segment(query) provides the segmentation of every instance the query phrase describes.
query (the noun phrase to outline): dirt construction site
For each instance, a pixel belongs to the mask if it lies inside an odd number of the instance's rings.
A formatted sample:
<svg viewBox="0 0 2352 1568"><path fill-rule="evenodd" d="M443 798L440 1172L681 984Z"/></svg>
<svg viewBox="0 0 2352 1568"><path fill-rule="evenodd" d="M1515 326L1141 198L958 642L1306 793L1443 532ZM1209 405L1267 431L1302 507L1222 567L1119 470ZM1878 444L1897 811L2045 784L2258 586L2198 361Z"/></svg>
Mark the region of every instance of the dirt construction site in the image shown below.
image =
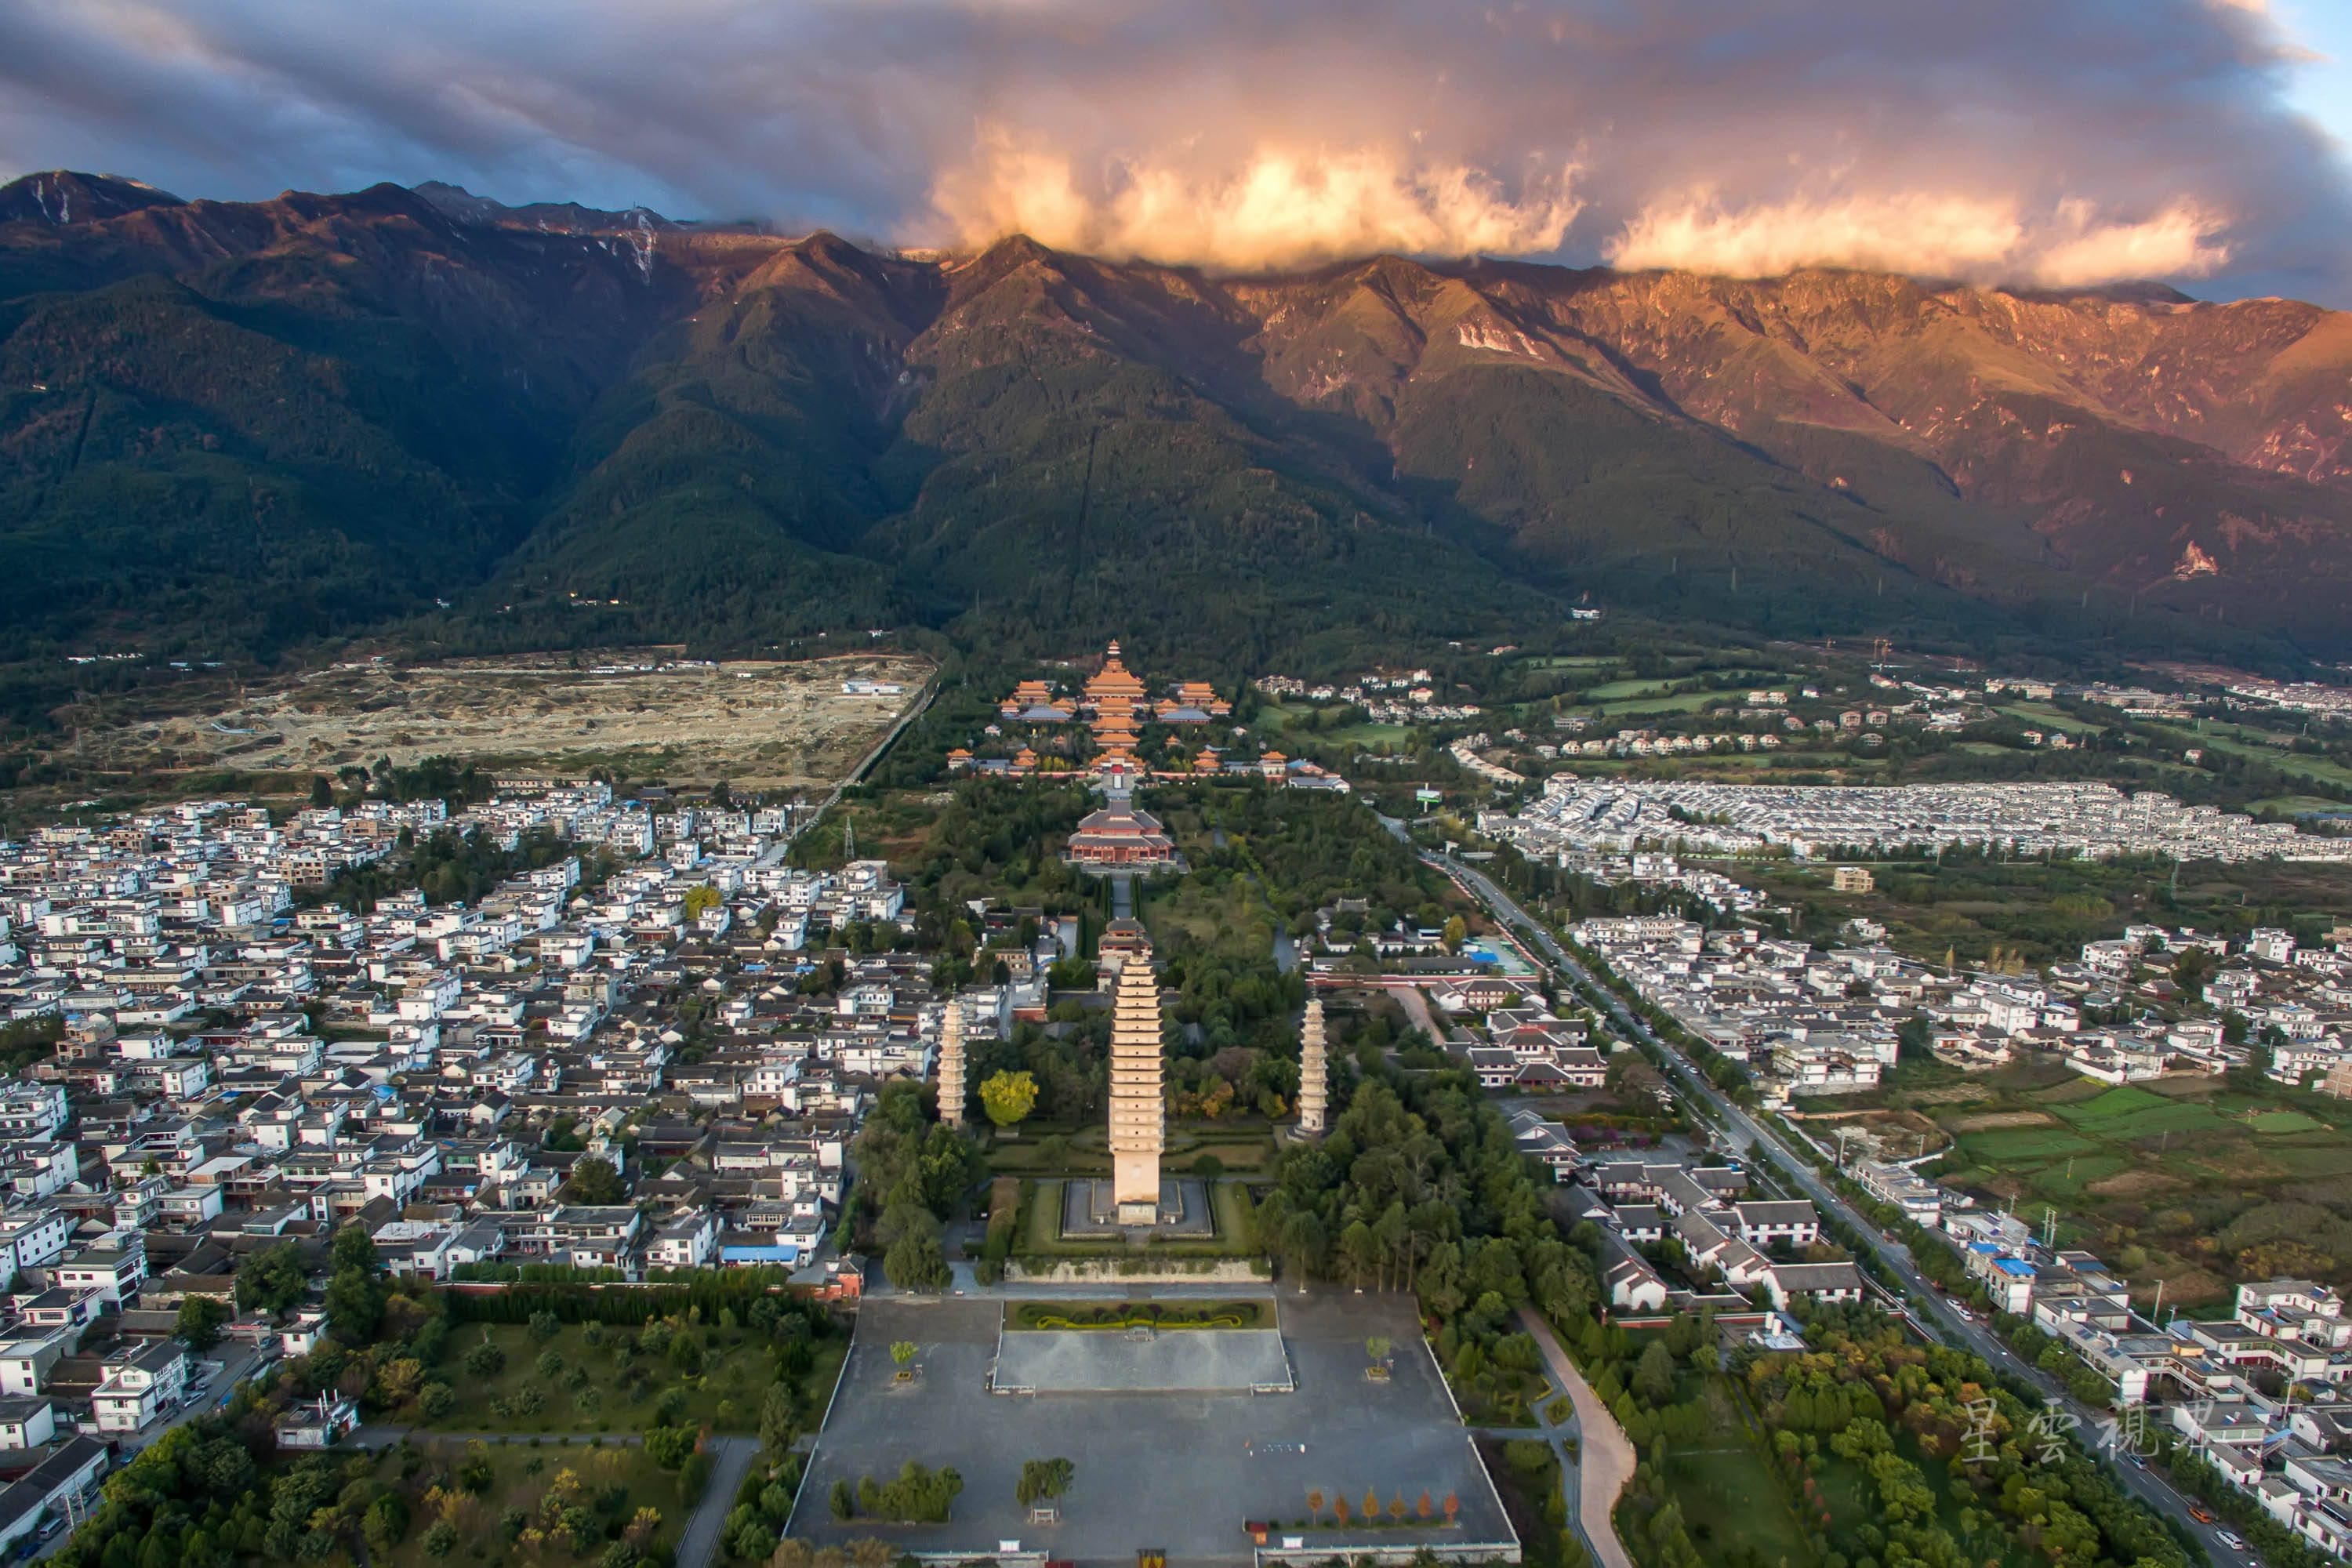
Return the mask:
<svg viewBox="0 0 2352 1568"><path fill-rule="evenodd" d="M925 659L900 655L854 656L796 661L701 662L604 655L614 661L576 667L567 658L455 661L436 666L340 665L205 712L131 723L86 737L100 767L323 771L389 758L395 766L442 754L490 768L582 774L600 767L683 783L718 781L766 789L829 784L842 778L919 697L933 668Z"/></svg>

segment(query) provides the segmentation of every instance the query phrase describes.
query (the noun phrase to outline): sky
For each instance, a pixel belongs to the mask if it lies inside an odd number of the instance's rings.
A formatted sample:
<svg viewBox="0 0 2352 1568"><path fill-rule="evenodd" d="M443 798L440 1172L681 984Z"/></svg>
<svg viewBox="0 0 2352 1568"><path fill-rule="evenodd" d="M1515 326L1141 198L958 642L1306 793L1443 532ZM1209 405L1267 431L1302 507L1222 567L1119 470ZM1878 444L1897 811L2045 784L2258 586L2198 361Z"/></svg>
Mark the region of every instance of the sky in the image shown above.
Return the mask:
<svg viewBox="0 0 2352 1568"><path fill-rule="evenodd" d="M1858 267L2055 289L2157 278L2208 298L2281 293L2352 308L2352 0L14 0L0 10L0 174L64 167L131 175L186 196L237 199L441 178L501 200L648 205L675 217L754 217L907 247L973 246L1015 230L1066 248L1238 270L1301 266L1386 249L1768 275L1803 266Z"/></svg>

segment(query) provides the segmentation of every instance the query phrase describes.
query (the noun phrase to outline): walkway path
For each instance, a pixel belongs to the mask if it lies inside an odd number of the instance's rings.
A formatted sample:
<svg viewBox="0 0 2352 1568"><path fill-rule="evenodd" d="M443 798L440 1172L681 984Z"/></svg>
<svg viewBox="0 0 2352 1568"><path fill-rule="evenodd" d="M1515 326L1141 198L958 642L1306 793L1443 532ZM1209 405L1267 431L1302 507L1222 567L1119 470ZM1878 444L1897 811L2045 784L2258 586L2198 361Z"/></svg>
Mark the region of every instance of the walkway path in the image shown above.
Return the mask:
<svg viewBox="0 0 2352 1568"><path fill-rule="evenodd" d="M1620 1426L1559 1344L1548 1322L1531 1308L1521 1309L1522 1323L1536 1341L1555 1382L1569 1394L1575 1410L1580 1440L1577 1517L1600 1568L1634 1568L1633 1562L1614 1531L1612 1514L1616 1500L1634 1473L1636 1452ZM681 1558L681 1568L691 1568Z"/></svg>
<svg viewBox="0 0 2352 1568"><path fill-rule="evenodd" d="M715 1560L720 1530L760 1446L759 1438L749 1436L713 1436L709 1443L714 1464L706 1491L680 1539L675 1559L677 1568L702 1568Z"/></svg>

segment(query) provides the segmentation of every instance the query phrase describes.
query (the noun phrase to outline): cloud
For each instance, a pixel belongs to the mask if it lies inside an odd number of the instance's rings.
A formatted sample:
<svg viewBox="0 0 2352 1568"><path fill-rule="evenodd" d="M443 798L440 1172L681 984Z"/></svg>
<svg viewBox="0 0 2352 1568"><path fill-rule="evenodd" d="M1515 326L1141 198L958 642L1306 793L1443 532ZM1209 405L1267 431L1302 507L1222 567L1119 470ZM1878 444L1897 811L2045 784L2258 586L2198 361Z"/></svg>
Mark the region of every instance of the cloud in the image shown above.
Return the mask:
<svg viewBox="0 0 2352 1568"><path fill-rule="evenodd" d="M1015 231L1051 246L1117 258L1208 264L1229 268L1282 268L1377 252L1518 255L1556 251L1581 206L1570 194L1570 170L1528 183L1523 199L1512 200L1483 170L1402 159L1370 149L1254 147L1236 166L1198 165L1179 148L1122 160L1097 190L1084 191L1069 160L1045 145L1023 145L1001 126L983 130L976 157L944 173L929 199L958 241L971 246Z"/></svg>
<svg viewBox="0 0 2352 1568"><path fill-rule="evenodd" d="M836 228L861 238L962 246L1018 228L1055 245L1226 268L1285 266L1381 248L1763 271L1821 263L2074 286L2152 273L2220 292L2299 292L2352 305L2352 190L2332 144L2281 99L2302 50L2264 7L2210 0L1980 0L1961 11L1847 0L1763 8L1741 0L22 0L0 8L0 168L109 168L187 194L237 197L443 177L509 201L558 198Z"/></svg>
<svg viewBox="0 0 2352 1568"><path fill-rule="evenodd" d="M2067 200L2044 216L2029 216L2016 199L1924 192L1759 204L1730 209L1709 191L1644 206L1601 249L1611 265L1627 268L1679 268L1750 277L1773 276L1808 266L1895 270L1982 282L2078 287L2127 279L2208 277L2227 263L2231 247L2211 237L2225 223L2182 201L2138 223L2102 218L2087 200Z"/></svg>

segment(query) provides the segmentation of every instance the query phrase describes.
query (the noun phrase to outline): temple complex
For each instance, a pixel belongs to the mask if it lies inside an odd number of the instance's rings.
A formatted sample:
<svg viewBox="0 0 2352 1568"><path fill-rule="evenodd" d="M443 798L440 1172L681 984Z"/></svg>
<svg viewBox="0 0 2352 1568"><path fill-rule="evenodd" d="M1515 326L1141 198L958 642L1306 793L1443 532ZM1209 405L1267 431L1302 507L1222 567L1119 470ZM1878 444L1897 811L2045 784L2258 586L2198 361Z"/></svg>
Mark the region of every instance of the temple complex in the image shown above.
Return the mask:
<svg viewBox="0 0 2352 1568"><path fill-rule="evenodd" d="M1145 726L1204 726L1231 716L1233 705L1206 682L1184 679L1170 683L1156 701L1144 681L1125 665L1119 643L1109 643L1100 668L1071 693L1047 679L1023 679L999 705L999 717L1007 723L1028 727L1033 746L1072 759L1066 763L1025 745L1014 758L980 756L961 747L948 753L951 770L1023 777L1053 773L1082 763L1117 793L1156 773L1169 777L1221 771L1213 751L1204 746L1192 757L1169 735L1168 755L1157 769L1144 763ZM1085 738L1060 729L1082 721L1087 726Z"/></svg>
<svg viewBox="0 0 2352 1568"><path fill-rule="evenodd" d="M1109 805L1085 816L1066 845L1066 856L1074 865L1148 869L1176 863L1174 841L1157 819L1115 796Z"/></svg>
<svg viewBox="0 0 2352 1568"><path fill-rule="evenodd" d="M1108 1145L1114 1163L1112 1196L1121 1223L1156 1224L1161 1210L1160 1159L1165 1144L1161 1022L1158 986L1148 942L1121 965L1114 998L1110 1055Z"/></svg>
<svg viewBox="0 0 2352 1568"><path fill-rule="evenodd" d="M961 1005L952 999L947 1003L941 1021L939 1065L940 1084L939 1110L941 1122L952 1127L963 1126L966 1100L966 1082Z"/></svg>
<svg viewBox="0 0 2352 1568"><path fill-rule="evenodd" d="M1303 1135L1318 1135L1324 1131L1328 1107L1328 1059L1323 1006L1319 997L1311 997L1307 1003L1301 1039L1301 1080L1297 1103L1299 1132Z"/></svg>

